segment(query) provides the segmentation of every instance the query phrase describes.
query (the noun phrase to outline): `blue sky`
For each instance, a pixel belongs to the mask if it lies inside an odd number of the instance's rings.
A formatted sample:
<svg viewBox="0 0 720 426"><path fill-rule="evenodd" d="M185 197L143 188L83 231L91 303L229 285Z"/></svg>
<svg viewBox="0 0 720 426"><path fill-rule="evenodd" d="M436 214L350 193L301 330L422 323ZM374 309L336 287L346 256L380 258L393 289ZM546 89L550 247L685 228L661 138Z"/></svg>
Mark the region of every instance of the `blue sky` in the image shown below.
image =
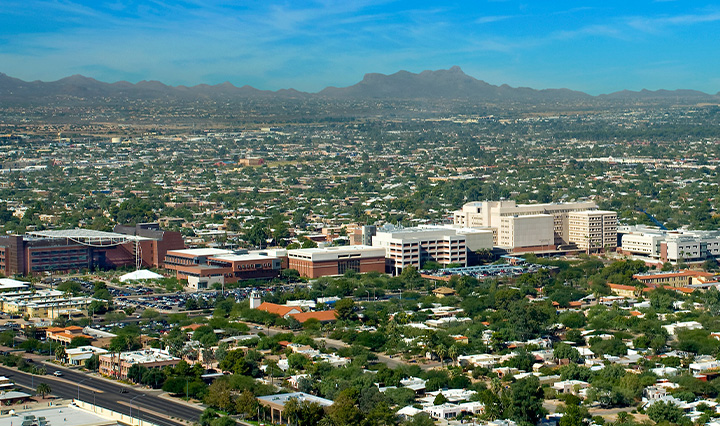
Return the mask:
<svg viewBox="0 0 720 426"><path fill-rule="evenodd" d="M626 89L694 89L716 94L720 88L720 4L690 0L567 1L563 0L390 1L372 0L268 1L161 0L3 0L0 9L0 72L22 79L50 81L78 73L107 82L157 80L174 85L215 84L229 81L238 86L248 84L261 89L293 88L314 92L326 86L346 86L356 83L368 72L392 73L402 69L415 72L460 66L467 74L490 83L541 88L565 87L596 94Z"/></svg>

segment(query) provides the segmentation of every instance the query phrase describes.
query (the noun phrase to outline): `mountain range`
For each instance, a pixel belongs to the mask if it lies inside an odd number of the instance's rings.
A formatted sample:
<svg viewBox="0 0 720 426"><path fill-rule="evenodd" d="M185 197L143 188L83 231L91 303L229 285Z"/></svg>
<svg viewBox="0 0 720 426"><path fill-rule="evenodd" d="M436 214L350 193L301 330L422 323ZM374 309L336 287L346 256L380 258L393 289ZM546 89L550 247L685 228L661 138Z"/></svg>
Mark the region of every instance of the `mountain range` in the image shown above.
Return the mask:
<svg viewBox="0 0 720 426"><path fill-rule="evenodd" d="M390 75L374 73L366 74L359 83L346 87L328 87L316 93L301 92L293 89L284 89L276 91L260 90L247 85L238 87L228 82L216 85L170 86L157 81L141 81L135 84L124 81L107 83L80 75L75 75L51 82L34 81L28 82L0 73L0 100L5 104L47 102L88 102L115 99L166 100L193 100L204 99L223 100L263 98L270 99L319 99L336 100L368 99L467 100L479 102L521 102L536 103L605 100L616 101L681 100L695 102L720 102L720 93L714 95L692 90L623 91L596 96L568 89L546 89L540 90L524 87L496 86L467 75L458 66L449 69L416 73L400 71Z"/></svg>

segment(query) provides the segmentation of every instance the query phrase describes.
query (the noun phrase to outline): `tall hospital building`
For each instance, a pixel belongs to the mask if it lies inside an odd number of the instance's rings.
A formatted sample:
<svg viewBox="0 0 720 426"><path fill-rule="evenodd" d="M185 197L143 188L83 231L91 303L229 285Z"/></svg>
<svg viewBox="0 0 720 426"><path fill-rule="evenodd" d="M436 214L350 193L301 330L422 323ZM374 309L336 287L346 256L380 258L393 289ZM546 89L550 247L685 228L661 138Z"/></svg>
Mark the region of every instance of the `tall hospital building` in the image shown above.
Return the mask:
<svg viewBox="0 0 720 426"><path fill-rule="evenodd" d="M481 201L466 203L462 209L454 212L454 224L461 227L493 230L493 245L514 252L544 252L561 250L575 246L580 249L589 251L617 247L617 216L615 212L600 210L594 202L587 201L583 202L536 204L517 204L511 199L501 201Z"/></svg>

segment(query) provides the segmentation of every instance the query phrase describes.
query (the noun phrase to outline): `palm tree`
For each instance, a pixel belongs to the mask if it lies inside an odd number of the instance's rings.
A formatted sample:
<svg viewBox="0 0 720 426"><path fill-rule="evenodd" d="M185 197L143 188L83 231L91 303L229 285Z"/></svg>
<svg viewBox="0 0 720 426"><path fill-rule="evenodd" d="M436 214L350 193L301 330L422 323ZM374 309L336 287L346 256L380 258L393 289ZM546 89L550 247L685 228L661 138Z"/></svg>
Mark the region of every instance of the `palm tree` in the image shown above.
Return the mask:
<svg viewBox="0 0 720 426"><path fill-rule="evenodd" d="M37 386L36 393L40 395L44 400L45 396L51 393L51 387L46 383L41 383Z"/></svg>
<svg viewBox="0 0 720 426"><path fill-rule="evenodd" d="M438 356L440 358L441 364L442 365L444 365L444 358L447 353L447 349L442 343L435 348L435 352Z"/></svg>
<svg viewBox="0 0 720 426"><path fill-rule="evenodd" d="M616 419L616 424L622 424L626 423L630 420L634 418L632 415L626 412L619 412Z"/></svg>
<svg viewBox="0 0 720 426"><path fill-rule="evenodd" d="M497 377L495 377L491 379L490 384L490 389L492 393L499 397L501 392L503 388L502 385L502 381Z"/></svg>
<svg viewBox="0 0 720 426"><path fill-rule="evenodd" d="M56 359L60 361L64 361L66 357L67 356L66 351L64 346L60 345L54 350Z"/></svg>
<svg viewBox="0 0 720 426"><path fill-rule="evenodd" d="M450 357L454 364L457 359L458 355L458 349L456 345L454 343L448 350L448 356Z"/></svg>
<svg viewBox="0 0 720 426"><path fill-rule="evenodd" d="M642 294L646 285L641 282L637 282L634 287L635 287L634 293L635 297L640 297Z"/></svg>

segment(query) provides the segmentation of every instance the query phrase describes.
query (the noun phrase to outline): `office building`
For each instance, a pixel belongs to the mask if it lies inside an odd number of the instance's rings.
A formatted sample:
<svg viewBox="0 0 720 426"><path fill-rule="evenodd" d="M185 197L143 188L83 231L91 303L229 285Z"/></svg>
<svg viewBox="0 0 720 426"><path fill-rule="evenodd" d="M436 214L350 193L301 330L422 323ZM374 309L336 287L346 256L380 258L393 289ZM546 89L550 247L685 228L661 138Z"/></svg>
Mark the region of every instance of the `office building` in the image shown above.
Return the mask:
<svg viewBox="0 0 720 426"><path fill-rule="evenodd" d="M99 359L99 372L103 375L127 381L129 369L134 365L138 365L143 366L149 369L154 368L162 368L166 366L175 366L182 360L171 355L166 351L153 348L149 348L141 350L128 352L100 354Z"/></svg>
<svg viewBox="0 0 720 426"><path fill-rule="evenodd" d="M462 228L423 226L412 228L399 228L386 225L385 227L379 229L373 239L373 246L385 248L386 272L398 275L406 266L413 266L419 269L428 261L438 262L442 265L455 264L461 266L467 266L468 250L474 251L492 248L492 231Z"/></svg>
<svg viewBox="0 0 720 426"><path fill-rule="evenodd" d="M720 231L668 230L640 225L619 227L618 231L620 242L620 248L623 253L647 262L659 264L666 262L674 264L679 262L688 263L701 263L709 259L715 259L720 257Z"/></svg>
<svg viewBox="0 0 720 426"><path fill-rule="evenodd" d="M464 205L462 209L454 212L454 225L459 226L492 230L494 245L512 252L535 252L565 250L571 249L601 242L601 248L616 247L617 241L611 242L612 226L614 212L604 212L602 216L603 235L588 239L586 234L579 236L584 231L594 227L596 216L588 212L600 211L594 202L551 203L541 204L518 204L513 200L493 201L471 202ZM571 217L574 217L574 232L571 233ZM587 216L587 226L583 227L583 221Z"/></svg>
<svg viewBox="0 0 720 426"><path fill-rule="evenodd" d="M180 232L162 231L156 223L146 223L131 227L117 225L113 233L84 229L37 231L29 232L24 235L0 236L0 273L8 276L17 275L38 275L47 272L65 272L96 268L109 269L126 266L160 267L167 250L184 248L184 243Z"/></svg>
<svg viewBox="0 0 720 426"><path fill-rule="evenodd" d="M614 211L592 210L571 212L569 215L569 241L576 244L579 248L590 252L610 248L614 249L617 245L617 215Z"/></svg>
<svg viewBox="0 0 720 426"><path fill-rule="evenodd" d="M362 245L287 250L289 268L299 270L301 277L316 278L324 276L341 275L348 271L363 273L374 271L385 273L385 249L381 248Z"/></svg>
<svg viewBox="0 0 720 426"><path fill-rule="evenodd" d="M164 268L175 271L178 280L187 280L189 287L198 290L209 288L214 284L234 283L245 279L271 279L279 276L283 260L287 255L287 251L282 249L253 251L205 248L201 249L170 250L165 254Z"/></svg>

